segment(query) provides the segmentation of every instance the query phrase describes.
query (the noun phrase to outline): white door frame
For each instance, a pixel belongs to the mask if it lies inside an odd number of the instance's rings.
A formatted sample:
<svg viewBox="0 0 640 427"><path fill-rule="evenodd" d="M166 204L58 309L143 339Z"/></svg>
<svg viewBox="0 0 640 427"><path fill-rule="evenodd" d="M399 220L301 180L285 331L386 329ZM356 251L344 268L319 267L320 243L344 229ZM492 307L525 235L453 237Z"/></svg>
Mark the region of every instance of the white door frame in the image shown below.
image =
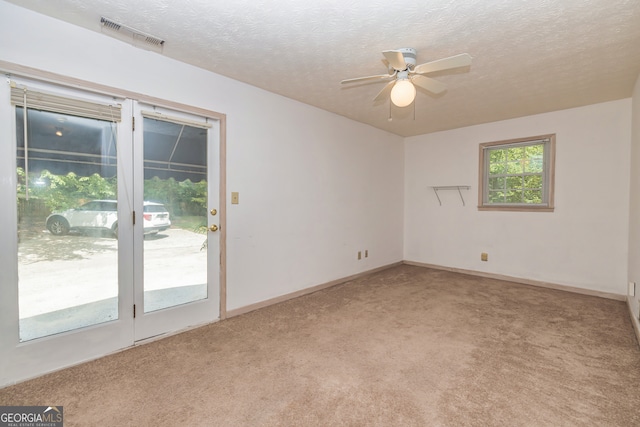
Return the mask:
<svg viewBox="0 0 640 427"><path fill-rule="evenodd" d="M19 339L19 321L17 237L17 207L13 202L0 204L0 239L3 243L0 248L0 375L0 387L8 385L103 356L118 350L133 346L135 342L133 313L132 308L134 302L133 287L133 242L134 236L132 224L119 224L119 238L123 239L119 248L119 316L118 320L21 343ZM51 84L62 85L64 91L74 91L68 87L83 87L82 93L91 92L124 99L136 99L158 106L191 113L217 120L217 127L219 147L219 242L220 254L218 319L226 318L226 115L212 111L147 96L137 93L64 76L0 60L0 71L18 76L22 75L37 79L47 87ZM7 80L0 83L0 173L0 200L16 201L16 178L15 109L9 102L10 90ZM130 133L130 121L124 120L119 126L118 153L132 152L132 139L127 137ZM119 175L118 184L118 193L131 190L133 184ZM121 169L133 170L133 156L123 156ZM131 102L123 102L123 117L132 117ZM119 216L128 215L127 206L119 203Z"/></svg>

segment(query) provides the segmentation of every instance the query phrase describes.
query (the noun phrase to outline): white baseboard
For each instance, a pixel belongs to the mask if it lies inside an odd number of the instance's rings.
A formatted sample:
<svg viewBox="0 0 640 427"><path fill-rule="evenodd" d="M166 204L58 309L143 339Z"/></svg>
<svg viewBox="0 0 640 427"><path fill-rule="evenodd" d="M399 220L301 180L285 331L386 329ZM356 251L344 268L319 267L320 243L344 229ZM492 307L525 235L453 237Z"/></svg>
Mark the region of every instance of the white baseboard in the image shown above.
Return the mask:
<svg viewBox="0 0 640 427"><path fill-rule="evenodd" d="M626 299L629 312L631 318L631 322L633 326L638 345L639 345L640 348L640 320L635 315L632 309L630 298L632 297L627 297L627 299Z"/></svg>
<svg viewBox="0 0 640 427"><path fill-rule="evenodd" d="M622 301L627 301L626 295L605 292L581 288L571 286L552 283L528 279L504 275L457 268L417 262L411 261L404 261L404 264L454 272L469 275L506 281L533 286L541 287L581 294Z"/></svg>
<svg viewBox="0 0 640 427"><path fill-rule="evenodd" d="M377 272L397 266L402 265L402 261L390 264L345 277L290 293L266 300L238 308L227 311L227 318L233 317L275 304L289 300L298 297L312 293L368 275Z"/></svg>

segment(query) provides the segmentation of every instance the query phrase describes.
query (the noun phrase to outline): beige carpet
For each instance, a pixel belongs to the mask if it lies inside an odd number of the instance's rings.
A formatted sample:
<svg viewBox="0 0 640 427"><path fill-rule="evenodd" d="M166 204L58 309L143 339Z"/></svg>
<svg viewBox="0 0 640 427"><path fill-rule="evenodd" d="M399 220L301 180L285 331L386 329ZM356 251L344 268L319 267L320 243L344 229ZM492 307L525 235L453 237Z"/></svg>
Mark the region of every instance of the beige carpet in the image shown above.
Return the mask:
<svg viewBox="0 0 640 427"><path fill-rule="evenodd" d="M0 390L0 405L64 405L65 426L400 426L633 426L640 425L640 353L625 304L621 302L404 265L284 303L184 333L30 381Z"/></svg>

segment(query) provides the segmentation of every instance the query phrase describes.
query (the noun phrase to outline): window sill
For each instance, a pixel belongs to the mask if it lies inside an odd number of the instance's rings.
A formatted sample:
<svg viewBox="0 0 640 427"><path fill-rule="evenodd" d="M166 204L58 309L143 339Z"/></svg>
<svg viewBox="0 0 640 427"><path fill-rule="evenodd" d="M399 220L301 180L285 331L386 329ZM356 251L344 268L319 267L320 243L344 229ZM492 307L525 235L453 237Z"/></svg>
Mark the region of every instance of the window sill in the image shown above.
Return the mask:
<svg viewBox="0 0 640 427"><path fill-rule="evenodd" d="M507 206L503 205L491 206L486 205L482 206L478 206L478 211L502 211L525 212L554 212L554 207L544 206L524 206L520 205L516 206Z"/></svg>

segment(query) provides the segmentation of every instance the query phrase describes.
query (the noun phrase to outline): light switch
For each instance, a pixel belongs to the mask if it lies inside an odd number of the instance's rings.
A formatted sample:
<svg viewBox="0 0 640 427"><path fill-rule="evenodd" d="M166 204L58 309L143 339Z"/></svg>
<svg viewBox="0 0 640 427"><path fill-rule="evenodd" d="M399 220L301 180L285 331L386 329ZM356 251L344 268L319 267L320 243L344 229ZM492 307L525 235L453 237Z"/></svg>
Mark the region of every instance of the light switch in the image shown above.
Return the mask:
<svg viewBox="0 0 640 427"><path fill-rule="evenodd" d="M234 204L239 204L239 192L232 192L231 195L231 203Z"/></svg>

